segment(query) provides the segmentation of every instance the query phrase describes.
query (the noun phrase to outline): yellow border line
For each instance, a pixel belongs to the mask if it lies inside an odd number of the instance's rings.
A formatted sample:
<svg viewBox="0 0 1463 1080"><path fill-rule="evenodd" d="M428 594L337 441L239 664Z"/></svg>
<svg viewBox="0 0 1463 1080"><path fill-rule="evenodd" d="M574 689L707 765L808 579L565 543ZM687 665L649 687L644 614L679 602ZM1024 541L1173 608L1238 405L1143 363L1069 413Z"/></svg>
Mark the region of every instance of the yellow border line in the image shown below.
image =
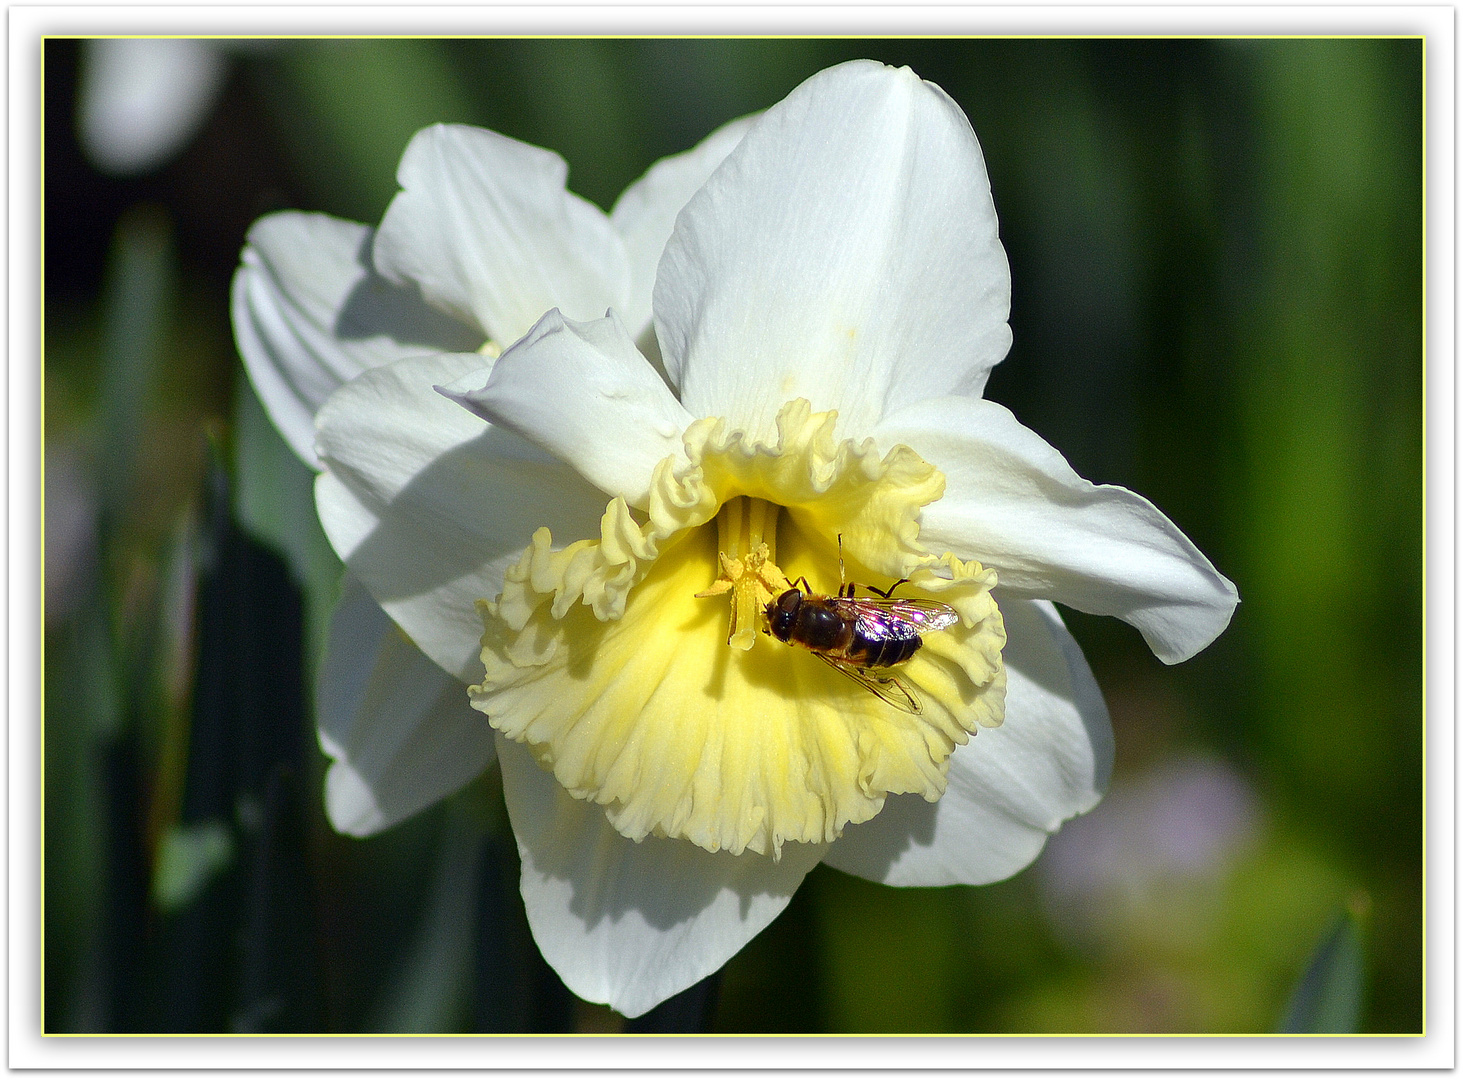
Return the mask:
<svg viewBox="0 0 1463 1080"><path fill-rule="evenodd" d="M1427 282L1427 47L1425 36L1422 41L1421 74L1421 246L1421 314L1420 336L1422 369L1420 410L1421 414L1421 541L1421 719L1422 723L1420 761L1421 781L1421 964L1421 1035L1426 1037L1428 1020L1427 1003L1428 926L1427 915L1427 724L1428 710L1427 687L1427 612L1428 608L1427 569L1427 386L1428 379Z"/></svg>
<svg viewBox="0 0 1463 1080"><path fill-rule="evenodd" d="M39 264L40 396L41 523L40 584L41 597L40 658L40 862L39 886L40 926L40 1029L42 1037L46 1036L46 852L46 744L47 718L46 714L45 547L46 348L45 301L45 219L46 207L45 136L46 118L45 114L46 50L43 38L40 69L41 113L39 160L40 201L39 228Z"/></svg>
<svg viewBox="0 0 1463 1080"><path fill-rule="evenodd" d="M1026 40L1081 41L1134 40L1183 40L1206 41L1229 40L1426 40L1422 34L942 34L554 34L280 34L66 34L42 35L41 40L257 40L276 41L299 40L726 40L896 41Z"/></svg>
<svg viewBox="0 0 1463 1080"><path fill-rule="evenodd" d="M1422 286L1421 309L1422 379L1421 418L1422 450L1422 882L1421 905L1422 959L1422 1029L1420 1033L1349 1033L1345 1034L1277 1033L1041 1033L1040 1038L1425 1038L1427 1026L1427 587L1427 439L1427 39L1425 34L1240 35L1164 34L1097 35L1041 35L1035 34L973 35L871 34L849 35L465 35L305 35L301 34L115 35L43 34L40 41L63 40L729 40L1393 40L1419 40L1422 48L1422 173ZM50 1033L45 1030L45 691L45 456L45 90L46 66L43 47L41 70L40 208L41 494L41 692L40 758L41 775L40 974L42 1038L534 1038L934 1038L1037 1038L1029 1033L805 1033L801 1034L733 1033L626 1034L622 1033L369 1033Z"/></svg>

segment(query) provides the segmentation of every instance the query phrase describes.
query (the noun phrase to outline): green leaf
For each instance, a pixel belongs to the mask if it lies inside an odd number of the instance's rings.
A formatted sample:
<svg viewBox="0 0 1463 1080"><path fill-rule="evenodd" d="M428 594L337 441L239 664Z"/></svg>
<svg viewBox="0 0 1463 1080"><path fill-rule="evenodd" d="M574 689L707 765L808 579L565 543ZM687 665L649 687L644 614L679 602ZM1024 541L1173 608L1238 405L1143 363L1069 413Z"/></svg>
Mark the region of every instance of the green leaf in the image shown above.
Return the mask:
<svg viewBox="0 0 1463 1080"><path fill-rule="evenodd" d="M215 818L192 824L172 826L165 834L160 843L152 881L152 891L156 902L163 911L180 910L193 902L211 879L230 865L234 851L232 835L227 825Z"/></svg>
<svg viewBox="0 0 1463 1080"><path fill-rule="evenodd" d="M145 436L145 414L155 389L164 351L164 340L174 301L175 273L171 223L164 209L141 203L126 210L117 224L109 257L103 345L103 366L97 417L100 446L103 546L112 538L108 535L131 498L139 448Z"/></svg>
<svg viewBox="0 0 1463 1080"><path fill-rule="evenodd" d="M436 122L471 122L477 119L473 98L442 41L356 39L301 42L280 54L259 87L270 102L304 180L323 210L372 223L379 219L396 190L395 167L412 134Z"/></svg>
<svg viewBox="0 0 1463 1080"><path fill-rule="evenodd" d="M386 984L372 1030L396 1033L445 1033L463 1030L469 1012L474 968L474 939L479 919L478 894L482 887L482 864L487 827L480 814L473 814L470 793L448 801L445 831L439 842L438 862L429 898L413 941L396 972Z"/></svg>
<svg viewBox="0 0 1463 1080"><path fill-rule="evenodd" d="M235 513L242 531L283 553L294 581L306 598L307 669L311 671L324 646L330 614L337 599L342 567L319 523L314 501L314 472L296 457L269 420L249 381L241 377L237 384L234 416L236 473Z"/></svg>
<svg viewBox="0 0 1463 1080"><path fill-rule="evenodd" d="M1279 1030L1288 1034L1350 1034L1358 1031L1364 985L1364 953L1360 917L1365 907L1363 901L1353 903L1338 916L1314 952L1303 976L1292 994Z"/></svg>

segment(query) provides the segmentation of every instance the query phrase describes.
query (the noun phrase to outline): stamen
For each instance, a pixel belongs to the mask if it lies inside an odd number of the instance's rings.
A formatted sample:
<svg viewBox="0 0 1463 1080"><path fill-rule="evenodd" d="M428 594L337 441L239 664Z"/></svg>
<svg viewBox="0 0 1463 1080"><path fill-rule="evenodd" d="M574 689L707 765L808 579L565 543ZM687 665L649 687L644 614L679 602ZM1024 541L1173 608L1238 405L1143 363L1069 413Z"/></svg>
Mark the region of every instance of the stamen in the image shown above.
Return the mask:
<svg viewBox="0 0 1463 1080"><path fill-rule="evenodd" d="M710 588L694 595L701 598L733 593L727 642L730 647L745 651L754 646L766 606L777 594L789 587L786 576L775 563L777 519L782 507L762 499L739 496L725 502L717 514L719 576Z"/></svg>
<svg viewBox="0 0 1463 1080"><path fill-rule="evenodd" d="M995 573L947 554L938 558L919 543L919 512L943 491L944 476L907 446L896 446L880 459L876 444L834 440L835 417L795 400L779 412L777 444L752 443L722 419L706 416L686 428L686 459L668 455L656 467L648 506L632 512L619 497L610 502L595 536L556 546L549 528L542 528L505 576L499 598L482 602L484 681L470 689L473 704L503 736L526 745L569 795L597 803L618 834L637 842L652 834L684 839L709 852L776 854L788 842L824 844L881 811L889 793L912 793L932 802L945 790L950 753L980 728L1000 724L1005 694L1003 619L991 595ZM879 581L909 577L901 596L924 595L956 609L961 621L927 637L897 676L919 695L923 711L911 714L802 651L769 645L760 659L727 650L719 612L694 595L727 597L732 645L747 649L766 630L765 605L791 586L775 558L832 585L833 554L840 535L849 558Z"/></svg>

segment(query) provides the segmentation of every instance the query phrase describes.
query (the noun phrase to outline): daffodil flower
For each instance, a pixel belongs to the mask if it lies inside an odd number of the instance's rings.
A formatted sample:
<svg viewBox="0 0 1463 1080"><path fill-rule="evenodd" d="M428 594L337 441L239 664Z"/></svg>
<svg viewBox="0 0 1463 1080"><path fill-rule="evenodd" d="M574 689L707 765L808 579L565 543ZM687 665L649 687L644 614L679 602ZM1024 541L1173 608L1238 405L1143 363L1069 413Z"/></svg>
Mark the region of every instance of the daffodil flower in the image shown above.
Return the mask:
<svg viewBox="0 0 1463 1080"><path fill-rule="evenodd" d="M483 129L441 124L418 132L405 151L397 176L403 189L389 207L378 229L320 214L283 211L253 224L232 289L236 342L255 390L277 428L301 460L317 469L315 415L330 394L358 374L408 357L469 351L493 356L525 334L550 308L591 318L613 306L652 358L657 356L649 315L655 268L677 213L743 135L751 120L742 119L720 128L691 151L660 161L622 195L609 215L566 190L567 165L560 156ZM450 793L480 773L493 758L493 736L470 706L462 684L422 654L348 573L321 669L317 701L321 746L333 761L327 776L326 809L335 828L358 837L378 832Z"/></svg>
<svg viewBox="0 0 1463 1080"><path fill-rule="evenodd" d="M656 273L652 308L662 367L637 350L634 316L552 310L497 360L470 351L408 358L364 372L335 393L318 413L318 512L332 542L368 592L426 655L461 681L496 740L508 809L523 861L522 892L538 946L574 992L634 1017L718 968L774 917L818 861L891 885L997 881L1028 865L1061 822L1098 801L1112 760L1109 719L1091 673L1051 601L1130 621L1166 663L1191 657L1227 626L1236 590L1155 507L1132 491L1084 482L1050 445L980 394L1008 347L1009 276L981 152L967 119L943 92L908 71L860 61L818 73L760 118L680 212ZM846 582L953 608L956 625L927 634L908 663L859 679L807 648L768 635L767 605L789 589L829 598ZM467 197L424 203L399 241L426 262L472 205ZM473 313L473 264L458 260L461 277L420 275L461 314ZM905 707L868 686L869 677L895 679L910 695Z"/></svg>

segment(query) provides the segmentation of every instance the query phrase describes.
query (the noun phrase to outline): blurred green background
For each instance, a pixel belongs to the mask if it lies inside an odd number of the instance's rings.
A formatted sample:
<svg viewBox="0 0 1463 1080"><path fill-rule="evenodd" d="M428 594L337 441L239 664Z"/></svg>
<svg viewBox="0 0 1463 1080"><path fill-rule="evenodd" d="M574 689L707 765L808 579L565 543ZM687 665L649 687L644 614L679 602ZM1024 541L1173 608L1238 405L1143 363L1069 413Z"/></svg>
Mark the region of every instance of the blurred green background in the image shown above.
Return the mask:
<svg viewBox="0 0 1463 1080"><path fill-rule="evenodd" d="M308 514L308 477L261 417L231 343L227 288L249 222L279 207L320 210L375 224L394 191L394 166L412 131L436 120L478 123L562 153L573 189L607 208L631 180L732 117L771 105L818 68L857 56L910 65L959 101L983 143L1012 272L1014 348L987 391L1063 451L1080 474L1147 494L1238 586L1243 601L1227 634L1192 662L1166 669L1124 623L1067 613L1111 706L1118 753L1109 797L1012 881L981 889L890 890L819 867L778 920L728 965L700 1027L727 1032L1419 1032L1422 1027L1422 44L1421 40L343 40L209 44L218 87L196 132L156 165L120 176L83 152L76 111L95 57L81 41L51 39L45 47L45 1019L46 1031L617 1031L621 1018L571 999L533 951L515 892L516 861L492 773L453 800L366 842L337 837L324 822L308 687L339 570Z"/></svg>

